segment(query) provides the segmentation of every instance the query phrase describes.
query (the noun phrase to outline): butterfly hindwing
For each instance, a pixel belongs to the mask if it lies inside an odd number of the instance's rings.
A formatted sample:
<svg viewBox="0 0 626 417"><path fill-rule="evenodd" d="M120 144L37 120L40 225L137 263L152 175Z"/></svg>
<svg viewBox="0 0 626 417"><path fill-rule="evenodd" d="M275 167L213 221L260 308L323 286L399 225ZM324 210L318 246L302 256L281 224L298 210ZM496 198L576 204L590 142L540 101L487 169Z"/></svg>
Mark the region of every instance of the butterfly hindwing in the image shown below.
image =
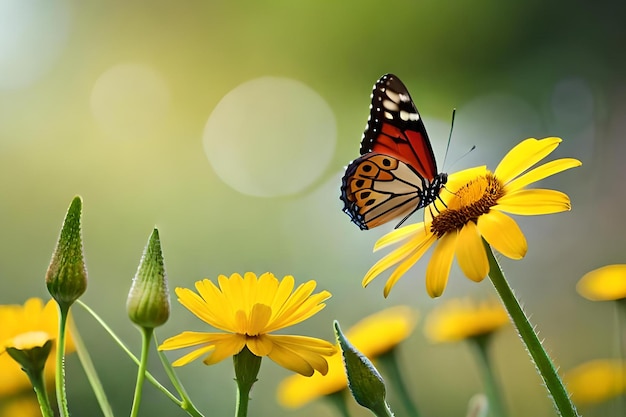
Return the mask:
<svg viewBox="0 0 626 417"><path fill-rule="evenodd" d="M400 216L406 216L418 208L422 199L422 189L425 185L424 180L403 162L391 156L375 153L369 153L354 160L347 168L342 187L342 198L347 206L343 209L351 216L353 221L362 229L372 228Z"/></svg>

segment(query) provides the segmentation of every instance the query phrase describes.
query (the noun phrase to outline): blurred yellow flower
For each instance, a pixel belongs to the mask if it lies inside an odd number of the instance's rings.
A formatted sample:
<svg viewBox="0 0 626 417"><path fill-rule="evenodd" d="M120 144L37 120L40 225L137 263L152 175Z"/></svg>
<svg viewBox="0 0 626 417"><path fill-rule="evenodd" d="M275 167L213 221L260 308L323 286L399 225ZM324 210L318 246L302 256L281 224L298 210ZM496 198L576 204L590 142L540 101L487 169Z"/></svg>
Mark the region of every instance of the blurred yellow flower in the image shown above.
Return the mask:
<svg viewBox="0 0 626 417"><path fill-rule="evenodd" d="M601 301L616 300L626 298L626 264L614 264L602 267L589 272L582 277L577 284L576 289L581 296L593 301Z"/></svg>
<svg viewBox="0 0 626 417"><path fill-rule="evenodd" d="M10 399L0 407L0 417L41 417L42 413L38 402L34 396L22 396Z"/></svg>
<svg viewBox="0 0 626 417"><path fill-rule="evenodd" d="M396 306L371 315L363 319L349 329L346 333L347 339L363 354L371 359L390 351L409 336L413 331L417 322L417 312L408 306ZM291 376L282 381L278 387L277 396L280 404L288 408L298 408L320 397L338 392L347 387L347 382L341 352L337 351L328 361L329 366L328 373L324 375L316 374L309 378L298 375Z"/></svg>
<svg viewBox="0 0 626 417"><path fill-rule="evenodd" d="M599 359L587 362L567 372L564 376L564 381L568 390L571 394L572 400L579 405L600 403L622 394L626 393L626 365L619 360L603 359Z"/></svg>
<svg viewBox="0 0 626 417"><path fill-rule="evenodd" d="M570 210L570 201L567 195L558 191L545 189L524 189L530 184L565 170L582 165L579 160L568 158L558 159L529 170L534 165L549 155L562 141L558 138L547 138L539 140L532 138L523 141L511 149L492 173L483 166L469 169L449 175L446 187L440 194L442 202L438 200L425 210L425 221L397 229L379 239L374 246L375 251L395 243L407 241L379 261L365 275L362 284L366 286L381 273L394 265L399 264L390 276L384 289L384 297L388 295L395 284L424 254L437 241L426 272L426 290L431 297L439 297L445 289L453 259L455 255L460 268L470 280L481 282L490 270L483 242L483 237L495 250L512 259L522 259L527 252L527 242L517 223L504 212L519 215L535 215L556 213Z"/></svg>
<svg viewBox="0 0 626 417"><path fill-rule="evenodd" d="M243 277L239 274L233 274L229 277L222 275L218 277L219 288L208 279L196 282L195 286L198 294L187 288L176 288L177 300L196 316L211 326L224 331L220 333L211 333L186 331L166 340L159 346L159 350L170 350L198 346L198 348L175 361L173 366L182 366L208 353L203 362L208 366L239 353L245 346L255 355L261 357L266 356L285 368L306 376L312 376L315 370L325 375L328 369L326 357L332 355L336 350L333 344L317 338L289 335L274 335L270 333L299 323L311 317L325 307L324 301L332 296L327 290L312 295L317 283L312 280L294 289L294 278L286 275L280 282L272 273L265 273L257 278L255 274L247 272Z"/></svg>
<svg viewBox="0 0 626 417"><path fill-rule="evenodd" d="M500 302L496 300L477 302L466 299L456 299L448 302L435 309L427 316L424 327L424 331L427 338L436 343L458 341L469 338L490 334L510 323L509 316Z"/></svg>
<svg viewBox="0 0 626 417"><path fill-rule="evenodd" d="M18 364L5 352L6 346L12 346L16 343L21 346L28 347L49 339L57 339L58 331L58 312L56 303L51 299L44 305L42 300L38 298L32 298L27 300L23 306L17 305L0 305L0 376L0 396L7 396L23 390L31 388L30 381ZM53 352L48 358L45 369L45 378L50 381L54 380L55 365ZM66 352L74 352L74 346L70 334L66 339ZM54 346L52 352L56 350Z"/></svg>

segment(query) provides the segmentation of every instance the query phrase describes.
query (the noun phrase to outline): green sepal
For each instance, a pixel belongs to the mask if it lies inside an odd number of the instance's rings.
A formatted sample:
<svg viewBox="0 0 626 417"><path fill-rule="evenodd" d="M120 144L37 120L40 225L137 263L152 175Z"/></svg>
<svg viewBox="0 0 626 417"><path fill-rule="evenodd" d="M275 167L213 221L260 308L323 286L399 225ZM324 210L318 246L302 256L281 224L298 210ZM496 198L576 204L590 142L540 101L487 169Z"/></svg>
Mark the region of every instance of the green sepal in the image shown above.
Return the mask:
<svg viewBox="0 0 626 417"><path fill-rule="evenodd" d="M154 328L163 324L168 320L170 312L170 298L158 230L155 228L151 234L145 248L137 271L132 281L126 304L128 314L131 321L143 328Z"/></svg>
<svg viewBox="0 0 626 417"><path fill-rule="evenodd" d="M19 363L22 369L28 374L38 374L42 372L45 366L46 361L50 353L53 344L53 340L48 340L41 346L36 346L25 349L20 349L13 347L6 347L6 351L15 361Z"/></svg>
<svg viewBox="0 0 626 417"><path fill-rule="evenodd" d="M82 201L81 196L76 196L72 201L66 215L55 250L46 274L46 284L50 294L62 308L67 308L86 291L87 283L87 274L84 256L81 233L81 223Z"/></svg>

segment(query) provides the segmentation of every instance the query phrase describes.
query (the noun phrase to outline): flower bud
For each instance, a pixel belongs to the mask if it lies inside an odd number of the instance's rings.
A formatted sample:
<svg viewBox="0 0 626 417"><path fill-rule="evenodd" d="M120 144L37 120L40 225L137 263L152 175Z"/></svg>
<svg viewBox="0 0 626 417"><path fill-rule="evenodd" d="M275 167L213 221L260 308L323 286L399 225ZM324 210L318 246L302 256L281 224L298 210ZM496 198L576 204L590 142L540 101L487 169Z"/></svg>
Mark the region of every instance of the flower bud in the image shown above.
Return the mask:
<svg viewBox="0 0 626 417"><path fill-rule="evenodd" d="M86 291L87 283L87 275L82 244L81 229L81 222L82 200L80 196L76 196L71 203L66 215L60 234L57 245L46 273L46 284L50 294L62 308L67 308Z"/></svg>
<svg viewBox="0 0 626 417"><path fill-rule="evenodd" d="M335 320L334 325L336 337L342 352L346 374L347 374L348 386L356 402L362 406L371 410L376 415L386 415L383 410L388 410L388 406L386 402L386 388L383 379L369 359L359 352L345 337L341 331L339 325Z"/></svg>
<svg viewBox="0 0 626 417"><path fill-rule="evenodd" d="M155 328L165 323L169 319L170 307L169 295L158 231L155 227L147 244L129 292L127 302L127 311L131 320L140 327L149 328Z"/></svg>

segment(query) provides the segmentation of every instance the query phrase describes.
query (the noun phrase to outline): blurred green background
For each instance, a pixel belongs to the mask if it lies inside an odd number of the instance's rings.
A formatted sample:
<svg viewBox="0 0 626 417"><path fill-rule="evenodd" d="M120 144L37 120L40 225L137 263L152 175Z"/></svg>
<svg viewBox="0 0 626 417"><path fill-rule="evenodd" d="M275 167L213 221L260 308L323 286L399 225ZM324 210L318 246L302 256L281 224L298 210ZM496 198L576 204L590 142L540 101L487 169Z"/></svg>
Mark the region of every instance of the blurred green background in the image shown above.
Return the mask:
<svg viewBox="0 0 626 417"><path fill-rule="evenodd" d="M43 278L66 209L76 193L84 197L84 241L90 281L84 299L138 352L139 334L126 318L125 297L152 226L160 228L170 287L190 287L201 278L247 271L294 275L300 283L312 279L334 294L324 311L289 332L332 339L331 321L337 318L345 328L374 311L396 304L409 304L424 314L446 299L468 296L482 298L494 295L490 282L470 283L455 266L442 301L428 299L423 280L426 261L419 262L396 286L387 300L382 298L383 277L364 290L359 284L364 274L381 255L371 253L373 243L393 225L362 233L342 212L338 189L345 164L358 155L360 137L367 119L371 86L383 73L394 72L405 82L422 114L442 170L451 172L482 163L494 168L506 151L526 137L562 136L564 142L551 157L577 157L584 166L545 181L539 186L562 190L572 198L573 211L559 215L517 219L529 240L529 253L523 261L503 260L503 267L560 369L566 370L588 359L616 356L612 305L587 302L576 294L574 284L585 272L608 263L625 262L626 224L623 220L626 134L626 17L621 3L608 1L447 2L434 0L381 2L295 1L149 1L0 0L0 303L23 303L29 296L47 297ZM462 416L469 398L481 389L478 373L466 345L434 346L426 342L420 327L401 349L410 386L425 416ZM495 338L494 358L512 416L554 416L554 410L515 332L509 328ZM117 415L127 414L131 404L136 369L85 312L76 310L75 318L93 356ZM233 415L235 395L231 360L208 368L199 362L180 369L180 375L199 407L214 416ZM283 410L275 401L275 388L289 372L265 360L251 402L250 417L276 415L313 416L332 415L323 402L293 411ZM68 358L69 404L75 416L100 415L76 356ZM171 320L156 333L163 339L184 330L207 328L174 300ZM141 415L184 415L147 383ZM457 108L457 119L446 164L442 167L452 108ZM597 416L616 411L613 405L582 410ZM165 380L156 359L151 369ZM473 144L478 149L461 158Z"/></svg>

